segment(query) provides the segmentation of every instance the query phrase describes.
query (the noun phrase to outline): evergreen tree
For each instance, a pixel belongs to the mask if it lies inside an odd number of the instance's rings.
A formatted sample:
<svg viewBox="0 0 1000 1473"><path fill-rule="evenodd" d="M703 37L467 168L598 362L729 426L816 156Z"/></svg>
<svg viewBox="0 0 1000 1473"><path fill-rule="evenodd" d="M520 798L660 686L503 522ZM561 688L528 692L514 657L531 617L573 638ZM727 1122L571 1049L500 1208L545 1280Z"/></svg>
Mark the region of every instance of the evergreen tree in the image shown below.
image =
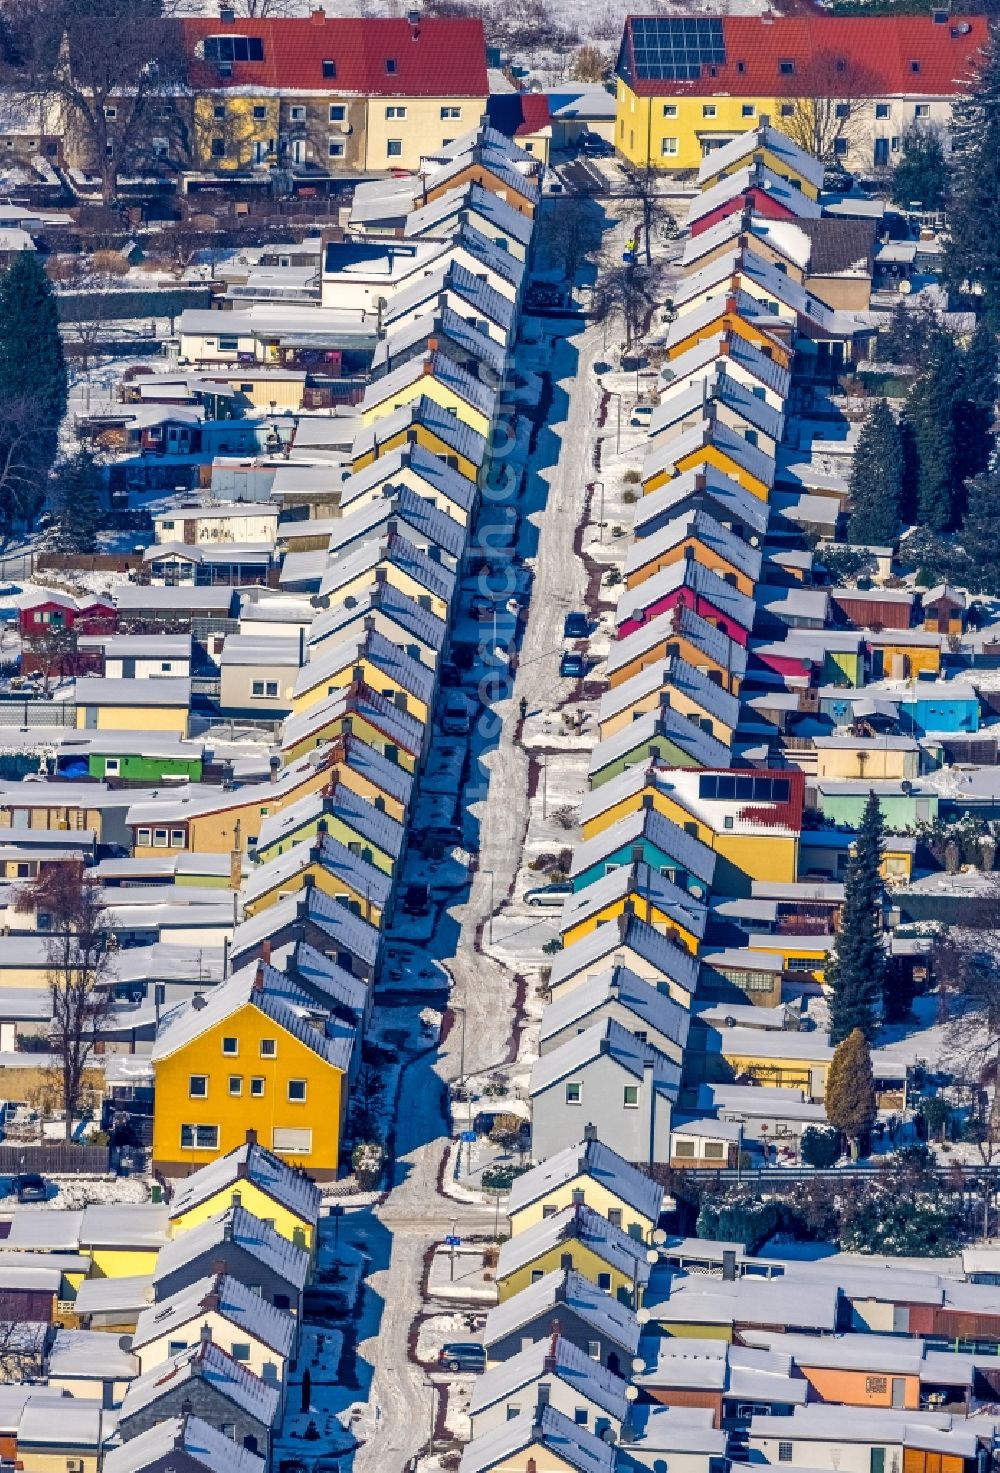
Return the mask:
<svg viewBox="0 0 1000 1473"><path fill-rule="evenodd" d="M1000 325L1000 32L994 27L983 50L977 74L971 79L968 92L953 106L951 167L953 182L949 243L945 260L946 274L952 286L960 290L968 283L982 292L987 315L995 325Z"/></svg>
<svg viewBox="0 0 1000 1473"><path fill-rule="evenodd" d="M57 520L56 542L61 551L83 554L93 554L97 548L97 534L102 520L103 504L100 470L91 452L83 446L63 468L52 498Z"/></svg>
<svg viewBox="0 0 1000 1473"><path fill-rule="evenodd" d="M67 379L54 294L35 252L20 252L7 272L0 273L0 517L5 521L37 505L56 454L59 426L67 403Z"/></svg>
<svg viewBox="0 0 1000 1473"><path fill-rule="evenodd" d="M949 173L940 133L937 129L914 125L903 135L901 159L893 171L892 184L893 199L903 210L919 201L924 210L938 210L944 205L948 194Z"/></svg>
<svg viewBox="0 0 1000 1473"><path fill-rule="evenodd" d="M835 948L827 974L830 997L830 1041L836 1046L857 1029L870 1040L875 1034L886 969L886 958L882 940L881 901L882 897L881 856L884 821L874 792L869 795L847 871L844 904Z"/></svg>
<svg viewBox="0 0 1000 1473"><path fill-rule="evenodd" d="M973 478L968 484L968 504L960 532L960 540L967 559L966 579L971 590L993 597L1000 596L1000 549L998 545L998 530L1000 526L1000 471L994 470Z"/></svg>
<svg viewBox="0 0 1000 1473"><path fill-rule="evenodd" d="M837 1045L831 1062L826 1084L825 1105L827 1116L833 1126L847 1136L854 1146L868 1131L876 1118L877 1107L869 1042L860 1028L856 1028Z"/></svg>
<svg viewBox="0 0 1000 1473"><path fill-rule="evenodd" d="M927 370L914 385L907 399L905 414L912 438L917 465L916 510L919 524L935 532L941 532L956 522L958 477L956 422L963 389L962 361L960 352L949 334L939 333L933 347Z"/></svg>
<svg viewBox="0 0 1000 1473"><path fill-rule="evenodd" d="M963 356L962 398L957 407L956 426L957 460L957 475L962 487L961 497L963 508L966 498L965 482L987 470L993 447L992 429L997 395L998 349L996 333L985 318L981 318Z"/></svg>
<svg viewBox="0 0 1000 1473"><path fill-rule="evenodd" d="M885 400L878 400L862 427L853 461L850 483L851 512L848 530L848 541L861 546L894 546L897 538L903 485L903 449L899 428Z"/></svg>

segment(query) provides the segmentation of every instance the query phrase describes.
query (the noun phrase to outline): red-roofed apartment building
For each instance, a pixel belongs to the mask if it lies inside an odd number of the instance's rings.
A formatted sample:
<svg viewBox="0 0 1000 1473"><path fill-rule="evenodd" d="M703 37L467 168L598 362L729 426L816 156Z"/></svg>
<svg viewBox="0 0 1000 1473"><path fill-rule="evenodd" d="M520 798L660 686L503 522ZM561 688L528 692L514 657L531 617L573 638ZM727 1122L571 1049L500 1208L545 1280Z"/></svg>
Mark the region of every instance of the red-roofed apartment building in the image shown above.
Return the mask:
<svg viewBox="0 0 1000 1473"><path fill-rule="evenodd" d="M190 106L190 163L196 170L219 173L274 166L319 172L417 170L422 159L478 126L484 112L488 90L483 27L479 19L406 17L379 19L332 18L322 8L297 18L236 18L223 2L218 16L178 19L187 85L179 90L178 107Z"/></svg>
<svg viewBox="0 0 1000 1473"><path fill-rule="evenodd" d="M922 15L848 16L809 14L790 16L630 16L626 22L617 65L616 147L634 165L696 171L705 155L755 127L762 116L802 144L817 116L812 99L833 99L837 105L817 129L827 149L851 170L862 173L895 163L905 130L914 124L949 126L953 99L962 93L988 33L985 16L952 14L944 7Z"/></svg>

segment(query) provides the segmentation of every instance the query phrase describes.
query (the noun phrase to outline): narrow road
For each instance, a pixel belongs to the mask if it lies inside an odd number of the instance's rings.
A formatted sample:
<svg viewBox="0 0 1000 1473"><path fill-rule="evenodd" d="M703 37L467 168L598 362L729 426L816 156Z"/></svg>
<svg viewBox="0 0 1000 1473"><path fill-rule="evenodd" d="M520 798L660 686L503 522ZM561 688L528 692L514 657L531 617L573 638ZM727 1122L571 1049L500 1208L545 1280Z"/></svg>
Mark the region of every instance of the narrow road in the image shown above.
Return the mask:
<svg viewBox="0 0 1000 1473"><path fill-rule="evenodd" d="M485 798L472 806L480 821L480 862L466 903L452 912L461 927L453 959L442 958L453 975L452 1006L465 1009L465 1072L487 1069L502 1062L513 1023L514 983L510 972L476 950L476 931L488 911L491 898L505 895L519 868L528 818L528 759L514 742L511 712L523 695L531 706L550 703L564 614L581 606L586 577L572 549L590 469L599 389L591 369L602 343L603 329L591 328L573 340L555 340L550 360L555 398L528 470L522 503L540 534L531 602L512 698L492 708L504 723L495 744L482 760L490 781ZM403 1075L397 1119L396 1184L375 1216L393 1234L389 1267L372 1274L367 1292L379 1295L384 1305L377 1337L361 1342L358 1353L374 1367L372 1398L381 1411L380 1431L355 1456L356 1473L397 1473L426 1440L432 1392L425 1372L408 1358L408 1333L422 1306L420 1288L426 1250L455 1224L460 1233L492 1231L494 1209L453 1203L439 1192L438 1179L446 1149L444 1114L446 1082L458 1078L461 1028L453 1028L438 1055L416 1060Z"/></svg>

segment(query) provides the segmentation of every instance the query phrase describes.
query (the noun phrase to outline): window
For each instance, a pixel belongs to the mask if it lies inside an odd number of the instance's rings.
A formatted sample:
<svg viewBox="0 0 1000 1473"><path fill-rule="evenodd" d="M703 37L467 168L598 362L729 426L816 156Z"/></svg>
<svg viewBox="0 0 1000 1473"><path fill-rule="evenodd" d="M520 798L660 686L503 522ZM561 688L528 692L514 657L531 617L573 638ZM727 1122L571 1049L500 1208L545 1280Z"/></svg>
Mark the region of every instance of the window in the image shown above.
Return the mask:
<svg viewBox="0 0 1000 1473"><path fill-rule="evenodd" d="M254 105L252 110L253 118L258 121L267 119L267 107L264 105Z"/></svg>
<svg viewBox="0 0 1000 1473"><path fill-rule="evenodd" d="M678 137L664 137L661 142L661 152L662 156L673 156L678 154Z"/></svg>
<svg viewBox="0 0 1000 1473"><path fill-rule="evenodd" d="M328 141L328 156L332 158L344 157L346 150L346 146L343 140L330 138Z"/></svg>
<svg viewBox="0 0 1000 1473"><path fill-rule="evenodd" d="M236 1422L221 1422L220 1429L222 1434L235 1442L236 1436Z"/></svg>
<svg viewBox="0 0 1000 1473"><path fill-rule="evenodd" d="M104 107L104 115L107 120L115 120L117 116L117 108L113 106Z"/></svg>
<svg viewBox="0 0 1000 1473"><path fill-rule="evenodd" d="M663 116L666 118L676 118L678 115L678 108L676 104L663 104Z"/></svg>
<svg viewBox="0 0 1000 1473"><path fill-rule="evenodd" d="M586 1426L588 1422L588 1411L586 1407L576 1407L574 1410L574 1421L577 1426Z"/></svg>
<svg viewBox="0 0 1000 1473"><path fill-rule="evenodd" d="M780 59L778 65L779 74L784 75L793 75L795 71L795 65L793 60L789 59Z"/></svg>
<svg viewBox="0 0 1000 1473"><path fill-rule="evenodd" d="M307 108L303 105L293 105L290 109L290 118L292 122L302 122L306 121L307 113Z"/></svg>
<svg viewBox="0 0 1000 1473"><path fill-rule="evenodd" d="M741 113L742 117L753 117L755 114L755 104L743 104L741 107Z"/></svg>
<svg viewBox="0 0 1000 1473"><path fill-rule="evenodd" d="M889 119L891 112L890 103L875 103L875 115L876 119Z"/></svg>
<svg viewBox="0 0 1000 1473"><path fill-rule="evenodd" d="M213 113L214 118L218 120L226 118L226 107L224 103L214 106Z"/></svg>
<svg viewBox="0 0 1000 1473"><path fill-rule="evenodd" d="M608 1272L602 1272L597 1274L597 1286L599 1290L606 1293L610 1293L612 1288L612 1275Z"/></svg>
<svg viewBox="0 0 1000 1473"><path fill-rule="evenodd" d="M204 56L206 61L217 63L228 63L244 61L262 61L264 56L262 39L258 37L238 35L207 36L204 43Z"/></svg>
<svg viewBox="0 0 1000 1473"><path fill-rule="evenodd" d="M520 1404L514 1403L508 1403L506 1406L506 1420L509 1421L515 1420L520 1414Z"/></svg>
<svg viewBox="0 0 1000 1473"><path fill-rule="evenodd" d="M693 1140L678 1139L673 1142L673 1156L680 1158L693 1158L695 1154L695 1144Z"/></svg>
<svg viewBox="0 0 1000 1473"><path fill-rule="evenodd" d="M191 1075L189 1079L189 1096L192 1098L207 1098L208 1094L208 1078L204 1075Z"/></svg>
<svg viewBox="0 0 1000 1473"><path fill-rule="evenodd" d="M222 1053L226 1056L237 1056L239 1051L238 1042L237 1037L227 1036L222 1038Z"/></svg>
<svg viewBox="0 0 1000 1473"><path fill-rule="evenodd" d="M407 115L407 108L402 105L387 105L385 109L385 115L386 119L405 119Z"/></svg>
<svg viewBox="0 0 1000 1473"><path fill-rule="evenodd" d="M182 1353L187 1349L187 1342L183 1340L169 1340L167 1345L168 1357L172 1357Z"/></svg>
<svg viewBox="0 0 1000 1473"><path fill-rule="evenodd" d="M324 59L322 62L322 74L325 79L335 79L337 74L336 61L332 59Z"/></svg>
<svg viewBox="0 0 1000 1473"><path fill-rule="evenodd" d="M334 122L342 122L346 120L347 114L347 109L345 104L332 104L329 108L329 121Z"/></svg>
<svg viewBox="0 0 1000 1473"><path fill-rule="evenodd" d="M215 1125L181 1124L180 1143L182 1149L211 1150L217 1150L219 1143L219 1127Z"/></svg>
<svg viewBox="0 0 1000 1473"><path fill-rule="evenodd" d="M924 103L917 103L914 108L914 116L918 119L925 119L930 117L930 104Z"/></svg>
<svg viewBox="0 0 1000 1473"><path fill-rule="evenodd" d="M912 74L919 74L921 69L921 65L920 61L915 59L910 61L910 69Z"/></svg>
<svg viewBox="0 0 1000 1473"><path fill-rule="evenodd" d="M440 110L440 116L442 120L453 119L458 119L461 115L461 108L458 106L442 106Z"/></svg>
<svg viewBox="0 0 1000 1473"><path fill-rule="evenodd" d="M612 1227L622 1228L622 1209L609 1209L607 1216L608 1220Z"/></svg>
<svg viewBox="0 0 1000 1473"><path fill-rule="evenodd" d="M312 1141L312 1128L300 1127L275 1127L272 1132L272 1148L275 1152L288 1154L307 1155L311 1153Z"/></svg>
<svg viewBox="0 0 1000 1473"><path fill-rule="evenodd" d="M792 1462L793 1458L793 1444L790 1442L780 1441L778 1447L778 1456L779 1462Z"/></svg>
<svg viewBox="0 0 1000 1473"><path fill-rule="evenodd" d="M211 157L225 157L226 153L226 146L224 137L213 137L211 141Z"/></svg>
<svg viewBox="0 0 1000 1473"><path fill-rule="evenodd" d="M243 1080L242 1076L236 1075L230 1075L228 1081L228 1092L230 1096L237 1097L242 1096L243 1090Z"/></svg>
<svg viewBox="0 0 1000 1473"><path fill-rule="evenodd" d="M252 1076L250 1082L250 1093L251 1097L259 1098L264 1096L265 1091L265 1081L263 1077L257 1076Z"/></svg>
<svg viewBox="0 0 1000 1473"><path fill-rule="evenodd" d="M287 1091L287 1095L289 1102L305 1102L307 1095L307 1081L300 1079L292 1079L288 1081Z"/></svg>
<svg viewBox="0 0 1000 1473"><path fill-rule="evenodd" d="M218 341L218 347L221 352L238 352L239 340L237 336L233 335L220 335Z"/></svg>
<svg viewBox="0 0 1000 1473"><path fill-rule="evenodd" d="M843 158L847 156L849 151L849 144L847 139L841 137L834 140L834 157Z"/></svg>
<svg viewBox="0 0 1000 1473"><path fill-rule="evenodd" d="M170 847L182 849L185 847L185 841L186 835L184 829L171 829L170 834Z"/></svg>
<svg viewBox="0 0 1000 1473"><path fill-rule="evenodd" d="M397 67L396 58L386 58L385 63L385 70L387 74L391 75L396 73Z"/></svg>
<svg viewBox="0 0 1000 1473"><path fill-rule="evenodd" d="M401 140L391 139L387 141L386 150L389 158L402 156L402 144Z"/></svg>
<svg viewBox="0 0 1000 1473"><path fill-rule="evenodd" d="M715 104L704 104L702 108L702 113L704 118L715 118L717 114L717 108Z"/></svg>
<svg viewBox="0 0 1000 1473"><path fill-rule="evenodd" d="M153 830L153 847L168 847L168 830L158 828Z"/></svg>
<svg viewBox="0 0 1000 1473"><path fill-rule="evenodd" d="M720 1159L724 1157L725 1153L725 1147L723 1142L706 1141L703 1148L703 1156L707 1159Z"/></svg>
<svg viewBox="0 0 1000 1473"><path fill-rule="evenodd" d="M241 1342L231 1344L230 1353L233 1359L238 1361L247 1362L250 1360L250 1347L249 1343Z"/></svg>
<svg viewBox="0 0 1000 1473"><path fill-rule="evenodd" d="M780 109L780 116L785 118L793 116L795 111L794 104L782 103Z"/></svg>
<svg viewBox="0 0 1000 1473"><path fill-rule="evenodd" d="M634 1085L625 1085L623 1092L623 1103L625 1108L638 1108L639 1100L639 1087Z"/></svg>
<svg viewBox="0 0 1000 1473"><path fill-rule="evenodd" d="M543 1220L555 1216L557 1210L555 1206L551 1204L543 1204L542 1214Z"/></svg>
<svg viewBox="0 0 1000 1473"><path fill-rule="evenodd" d="M590 1358L594 1360L599 1361L601 1357L600 1342L596 1340L589 1340L587 1343L587 1353Z"/></svg>
<svg viewBox="0 0 1000 1473"><path fill-rule="evenodd" d="M277 680L253 680L251 688L252 697L257 698L276 699L279 692L279 686Z"/></svg>
<svg viewBox="0 0 1000 1473"><path fill-rule="evenodd" d="M850 107L848 103L841 102L835 105L835 116L839 119L847 119L850 114Z"/></svg>
<svg viewBox="0 0 1000 1473"><path fill-rule="evenodd" d="M565 1091L565 1100L568 1105L580 1105L582 1102L582 1084L579 1082L571 1082L566 1084Z"/></svg>

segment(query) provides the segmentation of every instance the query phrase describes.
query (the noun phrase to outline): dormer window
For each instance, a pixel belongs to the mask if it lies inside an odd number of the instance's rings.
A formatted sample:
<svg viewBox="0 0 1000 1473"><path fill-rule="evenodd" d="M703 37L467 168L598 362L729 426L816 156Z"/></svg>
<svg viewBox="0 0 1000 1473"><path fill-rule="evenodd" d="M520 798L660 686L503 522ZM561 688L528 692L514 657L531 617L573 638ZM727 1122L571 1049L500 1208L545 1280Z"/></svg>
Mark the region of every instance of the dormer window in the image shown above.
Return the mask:
<svg viewBox="0 0 1000 1473"><path fill-rule="evenodd" d="M911 73L918 74L921 69L921 65L920 61L915 59L910 62Z"/></svg>
<svg viewBox="0 0 1000 1473"><path fill-rule="evenodd" d="M322 74L325 79L335 79L337 75L336 61L332 59L326 59L322 61Z"/></svg>
<svg viewBox="0 0 1000 1473"><path fill-rule="evenodd" d="M795 68L794 61L787 59L781 59L778 64L779 75L790 75L794 74Z"/></svg>
<svg viewBox="0 0 1000 1473"><path fill-rule="evenodd" d="M206 61L223 65L238 62L251 62L264 60L263 41L259 37L239 35L208 36L204 43L204 56Z"/></svg>
<svg viewBox="0 0 1000 1473"><path fill-rule="evenodd" d="M392 75L396 73L397 69L397 63L395 58L386 58L385 63L385 69L387 74Z"/></svg>

